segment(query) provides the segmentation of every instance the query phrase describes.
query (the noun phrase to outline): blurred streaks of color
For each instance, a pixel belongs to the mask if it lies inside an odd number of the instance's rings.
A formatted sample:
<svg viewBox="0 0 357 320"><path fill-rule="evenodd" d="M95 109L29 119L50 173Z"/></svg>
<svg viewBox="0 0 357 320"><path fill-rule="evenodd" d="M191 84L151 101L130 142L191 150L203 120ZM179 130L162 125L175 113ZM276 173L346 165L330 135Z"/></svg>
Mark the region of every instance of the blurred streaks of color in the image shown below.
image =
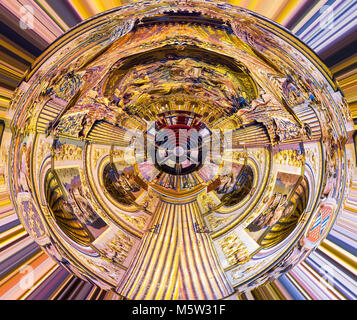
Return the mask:
<svg viewBox="0 0 357 320"><path fill-rule="evenodd" d="M94 0L0 0L0 118L4 119L5 131L2 138L0 166L0 299L120 299L115 294L106 292L73 276L50 259L30 238L20 223L12 207L7 191L5 180L6 146L9 142L8 127L11 117L6 113L14 90L32 63L53 41L78 23L101 12L132 2L128 0ZM248 9L275 21L289 29L318 54L330 69L340 86L349 104L354 121L357 126L357 55L356 51L357 27L356 20L357 0L279 0L265 1L233 0L228 2ZM245 299L357 299L356 278L357 218L357 172L353 172L352 186L343 211L337 219L327 238L316 251L309 256L305 261L274 282L254 290L239 297ZM27 10L33 11L32 28L26 28L21 22ZM28 288L22 280L22 276L32 269L34 285Z"/></svg>

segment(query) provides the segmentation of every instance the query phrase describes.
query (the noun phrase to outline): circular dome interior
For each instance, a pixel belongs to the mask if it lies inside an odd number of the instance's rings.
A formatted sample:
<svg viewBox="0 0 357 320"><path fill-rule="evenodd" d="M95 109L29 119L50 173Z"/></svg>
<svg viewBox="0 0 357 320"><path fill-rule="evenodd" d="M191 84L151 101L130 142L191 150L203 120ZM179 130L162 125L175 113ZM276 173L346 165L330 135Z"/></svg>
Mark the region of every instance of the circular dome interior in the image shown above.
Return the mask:
<svg viewBox="0 0 357 320"><path fill-rule="evenodd" d="M87 20L68 32L51 45L32 67L19 87L13 103L12 140L10 156L13 175L10 180L13 203L26 229L42 248L60 264L81 278L129 299L222 299L255 287L284 273L310 253L324 238L339 211L350 179L344 146L352 129L351 118L344 98L327 69L313 52L285 29L267 19L235 6L212 1L195 1L194 5L170 1L138 2L106 12Z"/></svg>

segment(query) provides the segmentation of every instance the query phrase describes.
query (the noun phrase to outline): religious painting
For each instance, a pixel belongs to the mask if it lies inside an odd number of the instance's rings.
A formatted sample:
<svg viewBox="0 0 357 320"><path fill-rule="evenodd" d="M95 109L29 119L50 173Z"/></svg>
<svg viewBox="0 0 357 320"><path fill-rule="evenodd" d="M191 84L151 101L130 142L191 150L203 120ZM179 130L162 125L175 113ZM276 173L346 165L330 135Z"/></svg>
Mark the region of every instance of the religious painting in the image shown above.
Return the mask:
<svg viewBox="0 0 357 320"><path fill-rule="evenodd" d="M301 175L299 175L295 173L285 172L279 171L277 174L274 190L274 191L287 196L290 194L293 189L297 184L301 178Z"/></svg>
<svg viewBox="0 0 357 320"><path fill-rule="evenodd" d="M254 239L258 240L264 233L266 228L270 228L276 223L277 223L282 216L286 216L290 214L293 209L294 205L290 201L291 192L292 192L301 179L300 175L284 172L278 171L274 186L272 196L266 196L263 200L264 204L265 202L264 211L245 229L251 234Z"/></svg>
<svg viewBox="0 0 357 320"><path fill-rule="evenodd" d="M112 198L117 201L121 204L126 205L132 205L136 200L144 191L146 187L145 182L141 180L135 172L133 166L124 168L123 170L118 170L116 166L109 162L105 167L103 171L103 182L106 189Z"/></svg>
<svg viewBox="0 0 357 320"><path fill-rule="evenodd" d="M252 168L249 166L232 163L232 168L231 172L225 175L219 176L220 184L215 190L215 192L221 201L224 206L233 206L237 204L247 196L251 190L253 186L253 181L254 177Z"/></svg>
<svg viewBox="0 0 357 320"><path fill-rule="evenodd" d="M68 168L57 168L55 171L59 180L60 180L66 192L67 201L71 204L77 217L88 229L95 239L98 237L109 227L100 216L96 212L91 205L88 197L83 190L82 185L79 169L78 167L70 167Z"/></svg>

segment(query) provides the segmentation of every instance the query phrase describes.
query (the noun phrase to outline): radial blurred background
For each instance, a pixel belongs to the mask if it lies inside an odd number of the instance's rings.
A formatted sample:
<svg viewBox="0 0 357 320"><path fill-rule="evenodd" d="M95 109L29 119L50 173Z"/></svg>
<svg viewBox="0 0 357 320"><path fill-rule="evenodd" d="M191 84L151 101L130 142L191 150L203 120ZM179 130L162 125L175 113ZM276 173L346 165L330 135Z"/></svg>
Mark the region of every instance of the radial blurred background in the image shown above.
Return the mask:
<svg viewBox="0 0 357 320"><path fill-rule="evenodd" d="M9 104L15 89L32 63L54 41L64 33L82 21L104 11L133 2L128 0L0 0L0 7L0 141L1 145L0 172L0 299L88 299L92 300L113 299L121 299L116 294L105 291L77 278L58 265L42 251L37 244L33 242L21 224L13 208L8 194L6 166L11 135L9 127L11 117L8 112ZM227 2L253 11L275 21L287 28L318 54L332 72L348 102L356 128L357 122L357 26L356 22L357 0L233 0ZM355 300L357 296L356 267L357 237L357 172L354 171L349 193L345 206L327 237L318 248L304 261L277 280L238 297L238 299L293 299L297 300L314 299L342 299ZM27 276L31 272L31 285L27 285ZM357 135L354 136L355 145L357 142ZM29 25L23 23L26 18Z"/></svg>

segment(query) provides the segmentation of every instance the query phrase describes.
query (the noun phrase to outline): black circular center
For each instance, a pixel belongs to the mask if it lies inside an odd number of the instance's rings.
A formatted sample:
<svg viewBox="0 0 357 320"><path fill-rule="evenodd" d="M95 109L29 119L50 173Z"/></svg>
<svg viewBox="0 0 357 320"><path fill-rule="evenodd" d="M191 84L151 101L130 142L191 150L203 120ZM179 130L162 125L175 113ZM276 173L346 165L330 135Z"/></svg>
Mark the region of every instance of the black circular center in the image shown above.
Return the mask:
<svg viewBox="0 0 357 320"><path fill-rule="evenodd" d="M153 161L157 169L161 170L167 173L175 175L185 175L197 170L201 167L204 161L205 154L202 142L202 138L199 131L186 125L172 125L159 130L155 137L155 149Z"/></svg>

